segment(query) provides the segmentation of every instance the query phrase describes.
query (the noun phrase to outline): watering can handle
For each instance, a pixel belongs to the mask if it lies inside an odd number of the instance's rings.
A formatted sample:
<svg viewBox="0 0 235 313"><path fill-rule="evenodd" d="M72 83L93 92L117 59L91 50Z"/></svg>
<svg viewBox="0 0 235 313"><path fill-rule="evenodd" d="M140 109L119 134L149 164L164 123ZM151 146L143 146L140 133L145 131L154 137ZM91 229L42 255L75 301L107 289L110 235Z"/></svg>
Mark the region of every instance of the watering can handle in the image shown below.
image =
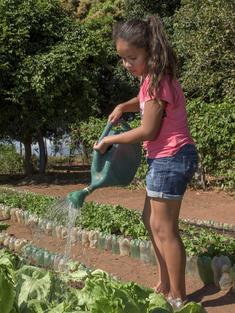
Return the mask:
<svg viewBox="0 0 235 313"><path fill-rule="evenodd" d="M114 123L111 121L107 124L100 137L98 141L98 143L106 136L107 136L113 126L119 123L122 123L122 126L124 130L129 130L131 129L129 125L122 119L120 119L114 122Z"/></svg>

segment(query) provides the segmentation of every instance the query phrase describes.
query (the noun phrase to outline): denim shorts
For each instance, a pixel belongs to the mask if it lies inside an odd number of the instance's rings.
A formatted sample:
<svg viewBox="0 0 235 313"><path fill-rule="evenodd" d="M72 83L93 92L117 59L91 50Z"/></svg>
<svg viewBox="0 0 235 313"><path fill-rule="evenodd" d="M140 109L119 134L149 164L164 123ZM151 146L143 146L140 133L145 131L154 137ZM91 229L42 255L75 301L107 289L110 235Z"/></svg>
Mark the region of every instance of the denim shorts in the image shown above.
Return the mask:
<svg viewBox="0 0 235 313"><path fill-rule="evenodd" d="M178 200L182 199L186 189L187 185L192 178L198 167L198 155L195 146L189 144L185 144L176 154L172 156L159 158L155 159L151 159L147 158L147 162L149 165L148 170L146 176L146 189L148 197L162 198L174 200Z"/></svg>

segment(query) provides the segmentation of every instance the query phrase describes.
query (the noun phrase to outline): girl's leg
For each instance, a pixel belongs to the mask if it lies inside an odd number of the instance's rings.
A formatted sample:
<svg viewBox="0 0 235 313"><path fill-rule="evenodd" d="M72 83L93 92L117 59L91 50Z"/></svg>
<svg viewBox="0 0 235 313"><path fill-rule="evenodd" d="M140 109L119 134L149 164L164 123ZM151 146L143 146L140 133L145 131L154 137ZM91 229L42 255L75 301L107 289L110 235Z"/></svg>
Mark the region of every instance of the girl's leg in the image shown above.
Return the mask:
<svg viewBox="0 0 235 313"><path fill-rule="evenodd" d="M161 253L162 258L165 262L166 266L160 269L160 270L164 276L167 268L170 286L169 294L174 298L180 298L184 301L186 299L185 276L185 271L186 259L184 246L179 235L178 224L178 220L181 203L181 200L172 200L156 198L149 198L150 205L149 224L150 231L158 249ZM160 279L166 279L165 277L161 277ZM148 219L148 216L144 218Z"/></svg>
<svg viewBox="0 0 235 313"><path fill-rule="evenodd" d="M151 226L151 222L153 219L151 207L150 202L150 197L146 196L144 208L143 212L143 216L142 216L144 224L149 234L152 244L155 257L157 261L159 276L159 282L156 287L156 292L162 294L166 296L168 295L170 289L170 285L168 273L163 249L160 241L157 235L154 231Z"/></svg>

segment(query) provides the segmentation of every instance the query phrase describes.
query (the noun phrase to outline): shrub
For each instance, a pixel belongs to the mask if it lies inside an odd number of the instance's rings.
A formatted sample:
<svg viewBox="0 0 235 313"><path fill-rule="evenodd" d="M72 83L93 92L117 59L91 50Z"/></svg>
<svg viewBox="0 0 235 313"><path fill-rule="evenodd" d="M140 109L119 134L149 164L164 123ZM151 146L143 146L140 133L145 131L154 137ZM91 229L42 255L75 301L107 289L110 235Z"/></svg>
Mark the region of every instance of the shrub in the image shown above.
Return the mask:
<svg viewBox="0 0 235 313"><path fill-rule="evenodd" d="M16 152L16 149L14 145L0 145L0 174L16 174L23 173L24 169L24 161L22 156Z"/></svg>
<svg viewBox="0 0 235 313"><path fill-rule="evenodd" d="M223 102L211 103L207 103L200 98L189 101L187 106L188 116L191 134L195 141L200 157L204 172L208 176L215 176L220 183L220 187L232 189L235 185L235 174L234 170L235 166L235 160L234 156L235 148L235 136L234 132L235 126L235 103L228 99Z"/></svg>

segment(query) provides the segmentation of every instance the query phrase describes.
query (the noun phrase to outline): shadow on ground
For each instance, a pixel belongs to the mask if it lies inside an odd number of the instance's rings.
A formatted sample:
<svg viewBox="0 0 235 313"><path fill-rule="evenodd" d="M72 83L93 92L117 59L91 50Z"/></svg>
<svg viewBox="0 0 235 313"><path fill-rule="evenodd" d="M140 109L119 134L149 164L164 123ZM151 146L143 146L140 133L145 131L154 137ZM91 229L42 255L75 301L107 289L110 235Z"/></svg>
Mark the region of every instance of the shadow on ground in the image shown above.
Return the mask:
<svg viewBox="0 0 235 313"><path fill-rule="evenodd" d="M235 295L231 290L227 292L226 293L222 291L217 287L213 284L210 284L206 285L200 289L188 295L188 299L191 301L200 302L202 303L203 307L207 308L208 307L216 307L228 305L233 304L235 304ZM217 299L207 300L203 300L205 297L214 295L214 294L218 293L221 292L221 297L215 298Z"/></svg>
<svg viewBox="0 0 235 313"><path fill-rule="evenodd" d="M40 184L49 185L56 185L79 184L90 184L91 180L90 169L90 165L84 164L79 165L70 165L72 166L63 165L55 166L48 170L47 173L43 174L36 173L31 176L27 176L22 174L16 175L0 175L0 185L10 184L16 187L18 186L37 185L42 185Z"/></svg>

